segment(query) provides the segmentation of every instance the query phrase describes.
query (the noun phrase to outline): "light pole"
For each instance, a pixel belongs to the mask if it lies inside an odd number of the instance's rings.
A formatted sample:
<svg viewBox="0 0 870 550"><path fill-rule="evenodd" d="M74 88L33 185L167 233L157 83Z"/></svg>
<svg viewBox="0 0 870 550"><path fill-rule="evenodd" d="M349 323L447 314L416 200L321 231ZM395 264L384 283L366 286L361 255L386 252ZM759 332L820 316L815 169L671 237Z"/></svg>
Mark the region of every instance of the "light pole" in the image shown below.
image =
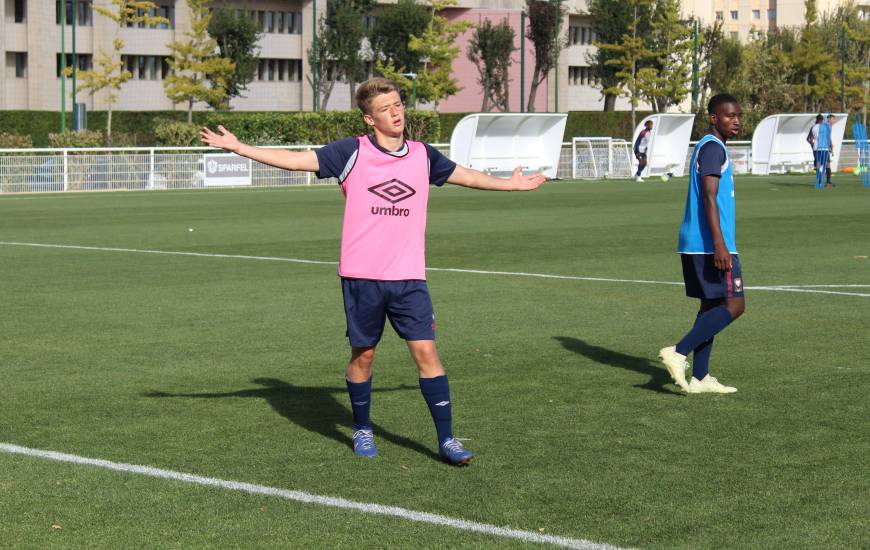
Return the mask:
<svg viewBox="0 0 870 550"><path fill-rule="evenodd" d="M318 65L317 38L317 1L313 0L312 7L313 16L312 17L312 28L313 32L312 45L312 58L313 102L313 112L319 112L319 84L318 73L319 69Z"/></svg>
<svg viewBox="0 0 870 550"><path fill-rule="evenodd" d="M62 133L66 131L66 78L66 59L65 38L66 16L66 1L60 2L61 18L61 70L60 74L61 84L61 131Z"/></svg>
<svg viewBox="0 0 870 550"><path fill-rule="evenodd" d="M400 73L400 75L410 78L412 81L412 98L411 102L412 106L411 109L416 109L417 87L417 74L412 72L407 73Z"/></svg>

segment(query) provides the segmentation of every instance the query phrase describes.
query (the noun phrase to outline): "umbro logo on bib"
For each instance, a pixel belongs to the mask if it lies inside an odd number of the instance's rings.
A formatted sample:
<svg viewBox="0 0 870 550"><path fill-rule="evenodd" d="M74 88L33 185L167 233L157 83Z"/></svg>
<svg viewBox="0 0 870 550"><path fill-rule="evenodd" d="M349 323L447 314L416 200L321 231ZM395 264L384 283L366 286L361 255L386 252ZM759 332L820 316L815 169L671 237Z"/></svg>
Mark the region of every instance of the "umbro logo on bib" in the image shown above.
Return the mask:
<svg viewBox="0 0 870 550"><path fill-rule="evenodd" d="M393 204L401 202L415 195L416 191L409 185L397 179L393 179L373 186L367 189L372 193L381 198Z"/></svg>

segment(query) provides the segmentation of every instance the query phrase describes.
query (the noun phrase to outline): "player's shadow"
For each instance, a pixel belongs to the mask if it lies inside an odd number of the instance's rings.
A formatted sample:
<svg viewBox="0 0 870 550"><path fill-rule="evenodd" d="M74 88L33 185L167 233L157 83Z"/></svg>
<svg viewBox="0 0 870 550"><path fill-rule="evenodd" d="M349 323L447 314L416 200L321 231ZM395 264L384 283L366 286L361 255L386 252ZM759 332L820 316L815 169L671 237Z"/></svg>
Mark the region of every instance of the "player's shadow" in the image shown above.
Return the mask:
<svg viewBox="0 0 870 550"><path fill-rule="evenodd" d="M209 399L238 398L252 398L265 400L277 413L303 429L327 437L352 448L352 439L340 428L348 425L352 416L349 410L339 400L339 396L347 397L347 389L338 387L299 386L273 378L256 378L251 381L264 387L260 388L216 393L172 393L156 391L144 393L146 397L202 398ZM433 458L437 455L431 450L417 442L389 431L377 424L373 424L373 429L377 438L382 438L394 444ZM405 390L415 388L404 385L396 388L373 388L373 393Z"/></svg>
<svg viewBox="0 0 870 550"><path fill-rule="evenodd" d="M670 376L664 368L646 358L629 355L609 349L593 345L576 338L565 336L553 336L565 349L584 356L598 363L609 365L651 376L646 383L634 386L662 393L683 395L671 389L672 381Z"/></svg>

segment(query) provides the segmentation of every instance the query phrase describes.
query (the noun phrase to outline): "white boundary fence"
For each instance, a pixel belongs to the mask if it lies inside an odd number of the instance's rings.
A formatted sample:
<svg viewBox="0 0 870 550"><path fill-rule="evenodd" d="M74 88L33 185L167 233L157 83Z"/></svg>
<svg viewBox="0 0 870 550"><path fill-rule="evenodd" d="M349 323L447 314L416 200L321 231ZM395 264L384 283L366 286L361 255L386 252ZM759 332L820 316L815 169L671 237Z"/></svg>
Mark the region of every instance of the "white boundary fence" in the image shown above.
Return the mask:
<svg viewBox="0 0 870 550"><path fill-rule="evenodd" d="M221 152L207 147L129 147L125 148L94 148L56 149L42 148L20 149L0 149L0 193L175 189L191 189L204 187L204 155ZM280 187L319 184L336 184L334 179L318 180L314 174L305 172L292 172L252 162L251 187ZM750 141L736 141L727 144L739 174L744 172L751 164ZM557 178L572 179L573 165L572 143L562 143ZM858 165L858 153L853 140L844 140L841 147L840 168ZM290 150L313 150L321 146L272 146ZM449 154L449 144L432 144L445 155ZM687 151L686 162L690 159L693 142Z"/></svg>
<svg viewBox="0 0 870 550"><path fill-rule="evenodd" d="M218 154L222 151L206 147L180 147L146 148L124 147L125 148L0 149L0 193L124 190L188 189L204 187L206 154ZM253 162L251 166L251 186L272 187L334 182L334 180L318 180L313 174L305 172L292 172ZM298 150L312 150L317 146L287 146L278 148Z"/></svg>

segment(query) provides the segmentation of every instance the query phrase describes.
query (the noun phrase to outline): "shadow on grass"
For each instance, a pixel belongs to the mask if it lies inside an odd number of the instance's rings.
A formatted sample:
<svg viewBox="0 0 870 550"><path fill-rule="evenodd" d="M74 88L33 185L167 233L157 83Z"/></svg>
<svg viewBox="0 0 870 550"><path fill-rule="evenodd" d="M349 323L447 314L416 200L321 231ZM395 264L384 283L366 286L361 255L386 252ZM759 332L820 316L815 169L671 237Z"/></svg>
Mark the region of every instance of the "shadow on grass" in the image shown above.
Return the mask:
<svg viewBox="0 0 870 550"><path fill-rule="evenodd" d="M199 398L212 399L235 398L252 398L265 400L277 413L303 429L326 437L352 448L352 439L339 428L349 425L353 415L343 403L347 398L347 389L342 387L297 386L275 378L256 378L251 381L264 387L260 388L216 393L173 393L154 391L145 393L145 397L168 398ZM436 459L438 455L430 449L414 441L389 431L377 424L373 424L373 430L377 438L382 438L394 444ZM373 393L414 389L414 387L404 385L396 388L374 388Z"/></svg>
<svg viewBox="0 0 870 550"><path fill-rule="evenodd" d="M650 376L649 380L643 384L633 386L661 393L682 395L682 392L675 391L665 386L672 386L673 383L670 376L664 368L646 358L624 354L620 352L589 344L582 340L576 338L564 336L553 336L565 349L581 355L599 363L629 370Z"/></svg>

